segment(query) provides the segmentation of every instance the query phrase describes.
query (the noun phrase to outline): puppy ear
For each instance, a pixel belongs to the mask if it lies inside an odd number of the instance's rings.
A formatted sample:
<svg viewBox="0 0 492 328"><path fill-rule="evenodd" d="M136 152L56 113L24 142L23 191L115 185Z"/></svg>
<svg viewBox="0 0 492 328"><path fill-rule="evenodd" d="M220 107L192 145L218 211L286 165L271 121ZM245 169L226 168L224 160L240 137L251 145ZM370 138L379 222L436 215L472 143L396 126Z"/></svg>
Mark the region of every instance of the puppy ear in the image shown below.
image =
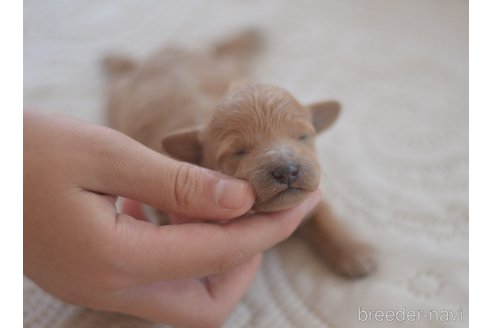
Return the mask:
<svg viewBox="0 0 492 328"><path fill-rule="evenodd" d="M317 134L325 130L333 124L339 115L341 108L340 104L336 101L325 101L309 105L308 108L311 112L311 120Z"/></svg>
<svg viewBox="0 0 492 328"><path fill-rule="evenodd" d="M176 133L165 137L162 141L162 146L164 151L169 155L174 158L179 160L184 161L195 164L199 164L202 158L202 146L200 140L200 129L194 129L196 130L185 131Z"/></svg>

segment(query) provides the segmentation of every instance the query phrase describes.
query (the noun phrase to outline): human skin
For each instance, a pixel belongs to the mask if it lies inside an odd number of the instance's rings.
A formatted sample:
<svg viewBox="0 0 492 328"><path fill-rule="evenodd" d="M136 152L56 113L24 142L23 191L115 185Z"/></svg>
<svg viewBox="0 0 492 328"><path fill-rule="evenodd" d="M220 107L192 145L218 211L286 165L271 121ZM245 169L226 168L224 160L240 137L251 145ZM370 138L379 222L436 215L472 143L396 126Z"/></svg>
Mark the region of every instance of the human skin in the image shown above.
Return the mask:
<svg viewBox="0 0 492 328"><path fill-rule="evenodd" d="M291 235L308 212L314 207L321 197L319 191L314 192L301 204L289 210L270 214L248 214L254 200L252 189L246 182L228 177L215 172L173 160L149 149L130 138L111 129L52 114L26 111L24 115L24 273L45 290L65 301L93 308L127 313L151 320L186 327L214 327L220 325L247 290L261 262L261 253ZM145 203L178 217L188 218L196 223L179 224L157 227L141 219L138 203ZM118 196L134 200L125 202L122 211L118 211L115 203Z"/></svg>

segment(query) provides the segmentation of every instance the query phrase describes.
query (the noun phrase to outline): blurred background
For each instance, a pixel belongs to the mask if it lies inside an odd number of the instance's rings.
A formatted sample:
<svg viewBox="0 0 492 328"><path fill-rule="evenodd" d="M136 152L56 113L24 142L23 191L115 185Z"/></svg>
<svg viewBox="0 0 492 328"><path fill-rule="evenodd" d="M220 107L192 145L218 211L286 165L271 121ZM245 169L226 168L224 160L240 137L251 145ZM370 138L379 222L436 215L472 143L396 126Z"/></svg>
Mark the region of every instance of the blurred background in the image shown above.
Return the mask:
<svg viewBox="0 0 492 328"><path fill-rule="evenodd" d="M317 140L324 174L322 184L326 197L347 225L376 248L379 267L373 275L362 280L350 281L337 277L325 267L296 236L268 252L251 289L226 322L225 327L468 327L468 2L463 0L355 0L261 1L257 0L163 1L154 0L46 1L24 0L24 107L64 113L104 125L105 82L99 61L109 52L120 52L143 58L164 45L172 43L193 49L207 47L213 42L251 27L260 29L266 44L252 66L251 79L259 82L276 84L290 91L303 103L333 98L343 103L343 113L336 125ZM26 278L24 282L24 327L158 327L162 326L126 316L95 311L65 304L45 293ZM362 320L361 310L403 311L436 311L463 314L455 320L423 318L412 321Z"/></svg>

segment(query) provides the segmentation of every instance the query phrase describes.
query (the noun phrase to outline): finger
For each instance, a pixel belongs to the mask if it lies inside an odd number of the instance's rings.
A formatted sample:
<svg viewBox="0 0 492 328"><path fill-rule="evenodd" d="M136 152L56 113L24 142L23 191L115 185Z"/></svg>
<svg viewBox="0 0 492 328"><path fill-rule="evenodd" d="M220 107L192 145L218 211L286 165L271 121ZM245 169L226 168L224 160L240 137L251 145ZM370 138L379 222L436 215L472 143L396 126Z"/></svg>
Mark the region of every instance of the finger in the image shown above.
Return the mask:
<svg viewBox="0 0 492 328"><path fill-rule="evenodd" d="M253 215L223 225L202 223L196 223L156 227L144 222L138 221L124 215L119 216L115 229L116 241L120 256L118 257L119 267L127 278L128 285L150 283L167 279L176 279L203 276L225 271L233 267L257 254L262 252L288 237L297 227L305 216L316 204L321 196L319 191L310 195L304 202L289 210L272 214Z"/></svg>
<svg viewBox="0 0 492 328"><path fill-rule="evenodd" d="M85 165L80 165L91 171L91 179L87 180L87 175L83 175L80 182L85 189L125 197L151 205L167 212L179 214L190 218L213 219L227 219L237 217L247 212L253 205L254 197L251 187L245 181L234 179L210 170L171 159L148 148L128 137L111 129L91 126L85 126L84 133L91 135L85 137L105 142L91 143L85 151L93 155L87 157Z"/></svg>
<svg viewBox="0 0 492 328"><path fill-rule="evenodd" d="M151 285L134 287L117 292L106 302L111 303L111 310L132 314L147 319L177 326L196 327L219 327L227 317L237 303L243 296L253 280L261 262L261 255L258 255L227 272L216 275L203 280L191 279L156 283Z"/></svg>
<svg viewBox="0 0 492 328"><path fill-rule="evenodd" d="M122 212L137 219L138 220L146 220L144 213L142 209L142 205L139 203L135 201L129 199L123 198L121 201Z"/></svg>

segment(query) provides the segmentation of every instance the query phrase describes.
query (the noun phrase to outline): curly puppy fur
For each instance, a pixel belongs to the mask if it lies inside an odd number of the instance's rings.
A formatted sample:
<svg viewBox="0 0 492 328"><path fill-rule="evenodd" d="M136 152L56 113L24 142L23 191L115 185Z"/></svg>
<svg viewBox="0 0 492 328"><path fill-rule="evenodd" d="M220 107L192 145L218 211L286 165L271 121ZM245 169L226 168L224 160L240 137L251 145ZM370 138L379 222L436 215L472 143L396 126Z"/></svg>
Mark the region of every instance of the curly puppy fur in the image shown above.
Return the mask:
<svg viewBox="0 0 492 328"><path fill-rule="evenodd" d="M315 191L319 187L321 169L315 151L315 135L325 130L334 123L340 112L340 105L335 101L326 101L303 107L289 92L278 87L245 82L248 61L258 48L259 38L256 32L246 32L233 39L221 43L209 51L193 52L176 47L166 47L141 63L123 56L112 56L105 59L105 65L109 78L108 118L110 126L128 135L155 150L181 160L200 165L248 181L256 193L254 212L267 212L283 210L300 203L309 192ZM307 218L299 230L299 234L336 272L349 277L361 277L372 271L375 266L371 248L352 237L335 218L326 202L322 202Z"/></svg>

